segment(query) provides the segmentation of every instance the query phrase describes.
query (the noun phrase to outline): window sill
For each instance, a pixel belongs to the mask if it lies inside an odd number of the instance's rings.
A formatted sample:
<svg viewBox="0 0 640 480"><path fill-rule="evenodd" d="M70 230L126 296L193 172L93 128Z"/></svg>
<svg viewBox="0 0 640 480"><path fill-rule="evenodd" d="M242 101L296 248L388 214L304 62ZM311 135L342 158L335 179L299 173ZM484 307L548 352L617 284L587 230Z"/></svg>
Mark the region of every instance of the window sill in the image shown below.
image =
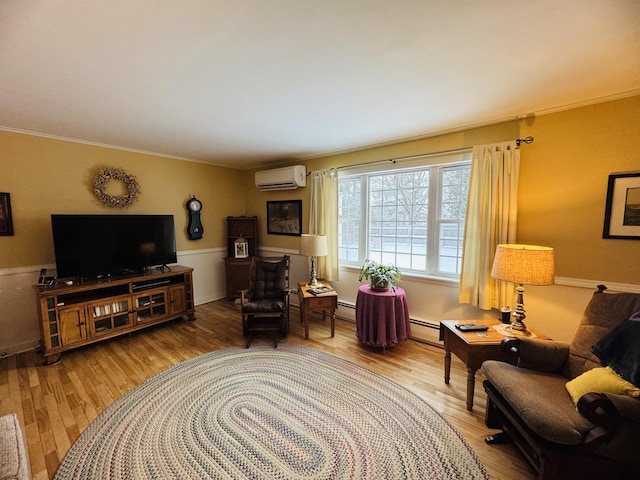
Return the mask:
<svg viewBox="0 0 640 480"><path fill-rule="evenodd" d="M418 275L414 273L402 273L401 282L405 281L409 281L413 283L420 283L434 285L454 287L458 288L459 282L459 278L446 277L433 275ZM358 274L360 267L352 265L341 265L340 269Z"/></svg>

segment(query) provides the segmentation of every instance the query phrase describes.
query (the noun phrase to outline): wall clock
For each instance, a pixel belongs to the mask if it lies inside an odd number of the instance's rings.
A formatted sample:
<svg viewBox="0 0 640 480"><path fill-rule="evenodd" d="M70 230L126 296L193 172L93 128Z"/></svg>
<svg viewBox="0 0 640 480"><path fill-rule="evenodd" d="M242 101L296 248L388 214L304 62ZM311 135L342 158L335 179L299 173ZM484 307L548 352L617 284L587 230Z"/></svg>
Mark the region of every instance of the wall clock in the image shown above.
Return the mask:
<svg viewBox="0 0 640 480"><path fill-rule="evenodd" d="M203 235L204 229L201 222L201 216L202 202L194 196L187 201L186 205L189 215L189 221L187 230L189 237L189 239L194 240L201 239Z"/></svg>

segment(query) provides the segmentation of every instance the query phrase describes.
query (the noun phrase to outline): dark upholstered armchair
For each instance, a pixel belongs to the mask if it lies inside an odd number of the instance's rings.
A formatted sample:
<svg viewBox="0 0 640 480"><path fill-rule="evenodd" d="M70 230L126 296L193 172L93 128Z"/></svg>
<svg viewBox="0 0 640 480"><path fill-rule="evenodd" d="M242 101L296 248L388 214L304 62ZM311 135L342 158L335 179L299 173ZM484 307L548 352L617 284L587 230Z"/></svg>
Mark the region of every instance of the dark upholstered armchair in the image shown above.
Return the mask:
<svg viewBox="0 0 640 480"><path fill-rule="evenodd" d="M251 272L249 289L241 291L241 305L243 332L246 342L246 348L250 346L253 333L258 332L272 332L275 336L275 347L277 347L279 339L287 335L289 328L289 276L290 256L276 258L266 257L254 257Z"/></svg>
<svg viewBox="0 0 640 480"><path fill-rule="evenodd" d="M503 341L503 347L517 357L517 366L497 361L486 361L481 368L485 376L484 386L488 396L485 422L488 427L500 429L504 432L488 438L487 443L510 439L536 471L539 479L605 478L640 478L640 398L631 395L639 395L640 337L633 338L632 330L639 334L640 316L633 315L640 311L640 294L626 293L604 293L605 287L600 285L586 309L576 335L570 344L526 337L508 338ZM615 386L591 383L592 373L608 371L615 379ZM601 354L608 349L614 358Z"/></svg>

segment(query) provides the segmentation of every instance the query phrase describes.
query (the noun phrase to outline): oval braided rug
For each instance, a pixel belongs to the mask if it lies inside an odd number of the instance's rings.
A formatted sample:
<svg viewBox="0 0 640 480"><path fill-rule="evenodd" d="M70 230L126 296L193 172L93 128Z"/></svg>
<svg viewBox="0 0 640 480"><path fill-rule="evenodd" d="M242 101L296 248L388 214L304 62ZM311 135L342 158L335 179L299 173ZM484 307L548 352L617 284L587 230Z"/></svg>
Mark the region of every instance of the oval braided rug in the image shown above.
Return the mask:
<svg viewBox="0 0 640 480"><path fill-rule="evenodd" d="M195 479L199 478L290 479L488 479L486 471L462 436L436 411L416 395L387 378L338 357L305 347L281 345L275 350L271 347L233 348L211 352L173 367L149 379L125 394L96 418L70 449L59 468L55 479Z"/></svg>

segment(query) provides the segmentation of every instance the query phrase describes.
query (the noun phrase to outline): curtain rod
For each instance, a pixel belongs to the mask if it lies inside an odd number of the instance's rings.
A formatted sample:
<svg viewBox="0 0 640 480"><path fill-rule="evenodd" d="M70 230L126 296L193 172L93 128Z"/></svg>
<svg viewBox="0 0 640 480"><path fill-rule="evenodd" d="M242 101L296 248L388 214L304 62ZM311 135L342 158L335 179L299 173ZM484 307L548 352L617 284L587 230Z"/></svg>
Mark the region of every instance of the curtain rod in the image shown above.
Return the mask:
<svg viewBox="0 0 640 480"><path fill-rule="evenodd" d="M467 151L471 151L474 147L465 147L461 148L438 151L424 153L392 158L388 159L378 160L336 167L337 170L375 164L388 162L394 164L398 161L407 160L415 158L425 157L453 153L457 153ZM522 143L529 144L533 143L534 139L531 135L522 139L516 139L515 141L518 149Z"/></svg>

